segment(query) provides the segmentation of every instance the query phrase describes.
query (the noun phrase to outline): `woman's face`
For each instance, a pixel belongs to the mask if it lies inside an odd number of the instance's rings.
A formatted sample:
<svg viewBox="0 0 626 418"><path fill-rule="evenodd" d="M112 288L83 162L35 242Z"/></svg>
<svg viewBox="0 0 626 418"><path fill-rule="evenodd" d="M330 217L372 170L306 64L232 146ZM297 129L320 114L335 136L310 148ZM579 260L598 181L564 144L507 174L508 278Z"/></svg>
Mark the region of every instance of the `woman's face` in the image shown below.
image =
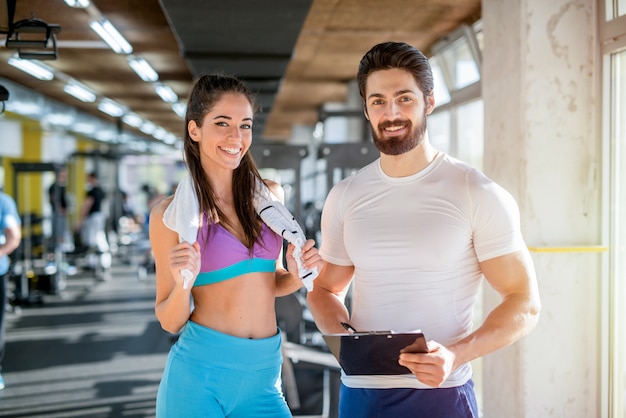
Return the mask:
<svg viewBox="0 0 626 418"><path fill-rule="evenodd" d="M219 169L234 170L239 166L241 160L250 147L252 138L253 111L251 104L243 94L235 93L225 93L215 104L210 112L206 114L202 122L202 126L198 126L194 120L189 122L188 129L191 139L199 144L201 162L206 171Z"/></svg>

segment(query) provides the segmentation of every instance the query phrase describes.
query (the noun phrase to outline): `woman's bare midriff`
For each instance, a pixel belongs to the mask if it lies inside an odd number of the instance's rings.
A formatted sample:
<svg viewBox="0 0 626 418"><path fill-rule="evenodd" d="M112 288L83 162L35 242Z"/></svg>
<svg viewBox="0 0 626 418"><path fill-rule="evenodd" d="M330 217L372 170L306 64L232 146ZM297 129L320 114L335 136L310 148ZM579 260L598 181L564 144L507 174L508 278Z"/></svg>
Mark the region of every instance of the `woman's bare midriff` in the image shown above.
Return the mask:
<svg viewBox="0 0 626 418"><path fill-rule="evenodd" d="M193 322L226 334L238 337L256 339L267 338L277 334L277 326L275 314L275 273L251 273L218 283L195 287L192 291L194 299L194 309L190 318Z"/></svg>

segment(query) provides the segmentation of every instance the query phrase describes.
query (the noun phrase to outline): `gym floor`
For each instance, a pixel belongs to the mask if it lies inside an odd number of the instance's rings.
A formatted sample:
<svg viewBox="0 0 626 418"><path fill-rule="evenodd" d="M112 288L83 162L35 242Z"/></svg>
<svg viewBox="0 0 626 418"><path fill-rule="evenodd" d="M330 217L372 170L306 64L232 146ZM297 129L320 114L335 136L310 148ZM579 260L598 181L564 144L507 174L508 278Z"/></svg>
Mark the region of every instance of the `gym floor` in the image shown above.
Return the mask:
<svg viewBox="0 0 626 418"><path fill-rule="evenodd" d="M19 306L7 314L6 350L2 365L2 374L6 383L5 389L0 391L0 417L91 418L116 417L135 418L154 417L156 394L169 349L176 337L162 330L154 315L155 282L153 274L140 275L137 264L123 263L119 257L114 257L112 266L105 276L108 280L97 280L93 271L84 270L67 277L65 289L53 295L41 295L42 304ZM330 387L327 375L316 358L307 364L307 353L297 346L286 344L296 361L290 362L292 373L282 373L295 378L298 409L291 408L295 416L335 418L339 375L336 368L331 373ZM293 391L288 391L286 385L285 392L289 405L293 404ZM332 356L313 351L314 356ZM329 362L324 357L322 363Z"/></svg>
<svg viewBox="0 0 626 418"><path fill-rule="evenodd" d="M91 271L68 277L65 290L57 295L43 295L43 304L19 307L7 315L6 350L2 365L2 374L7 385L0 393L0 416L21 417L154 417L156 393L168 350L174 339L161 329L154 315L154 279L138 280L136 270L127 265L112 265L110 280L97 281Z"/></svg>

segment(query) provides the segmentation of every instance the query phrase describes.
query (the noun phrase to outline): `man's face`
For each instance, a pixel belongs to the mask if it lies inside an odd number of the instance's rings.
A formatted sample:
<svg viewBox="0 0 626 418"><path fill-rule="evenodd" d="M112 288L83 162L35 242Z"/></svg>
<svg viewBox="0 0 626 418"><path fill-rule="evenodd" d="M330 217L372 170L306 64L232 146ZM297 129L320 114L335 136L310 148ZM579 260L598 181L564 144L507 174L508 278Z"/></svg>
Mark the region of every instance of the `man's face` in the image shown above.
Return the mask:
<svg viewBox="0 0 626 418"><path fill-rule="evenodd" d="M365 109L372 128L372 135L374 143L381 153L389 155L398 155L408 152L420 144L423 140L427 125L426 118L435 105L431 95L425 103L423 93L418 86L413 77L408 71L401 69L390 69L373 72L368 78L366 84L366 98Z"/></svg>

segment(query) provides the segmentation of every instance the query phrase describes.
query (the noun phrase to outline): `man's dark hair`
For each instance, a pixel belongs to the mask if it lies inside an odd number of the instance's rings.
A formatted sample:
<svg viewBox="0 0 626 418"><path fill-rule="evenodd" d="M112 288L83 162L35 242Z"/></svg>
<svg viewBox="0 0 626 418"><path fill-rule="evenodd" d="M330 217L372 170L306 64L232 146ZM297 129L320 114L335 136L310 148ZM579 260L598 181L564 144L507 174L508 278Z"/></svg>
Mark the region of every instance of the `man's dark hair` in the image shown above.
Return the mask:
<svg viewBox="0 0 626 418"><path fill-rule="evenodd" d="M365 87L367 79L371 73L377 71L398 68L403 69L411 73L415 79L420 89L423 93L425 99L433 93L434 84L432 72L428 59L423 53L416 48L406 43L400 42L385 42L376 45L367 52L360 61L357 77L360 95L365 103Z"/></svg>

